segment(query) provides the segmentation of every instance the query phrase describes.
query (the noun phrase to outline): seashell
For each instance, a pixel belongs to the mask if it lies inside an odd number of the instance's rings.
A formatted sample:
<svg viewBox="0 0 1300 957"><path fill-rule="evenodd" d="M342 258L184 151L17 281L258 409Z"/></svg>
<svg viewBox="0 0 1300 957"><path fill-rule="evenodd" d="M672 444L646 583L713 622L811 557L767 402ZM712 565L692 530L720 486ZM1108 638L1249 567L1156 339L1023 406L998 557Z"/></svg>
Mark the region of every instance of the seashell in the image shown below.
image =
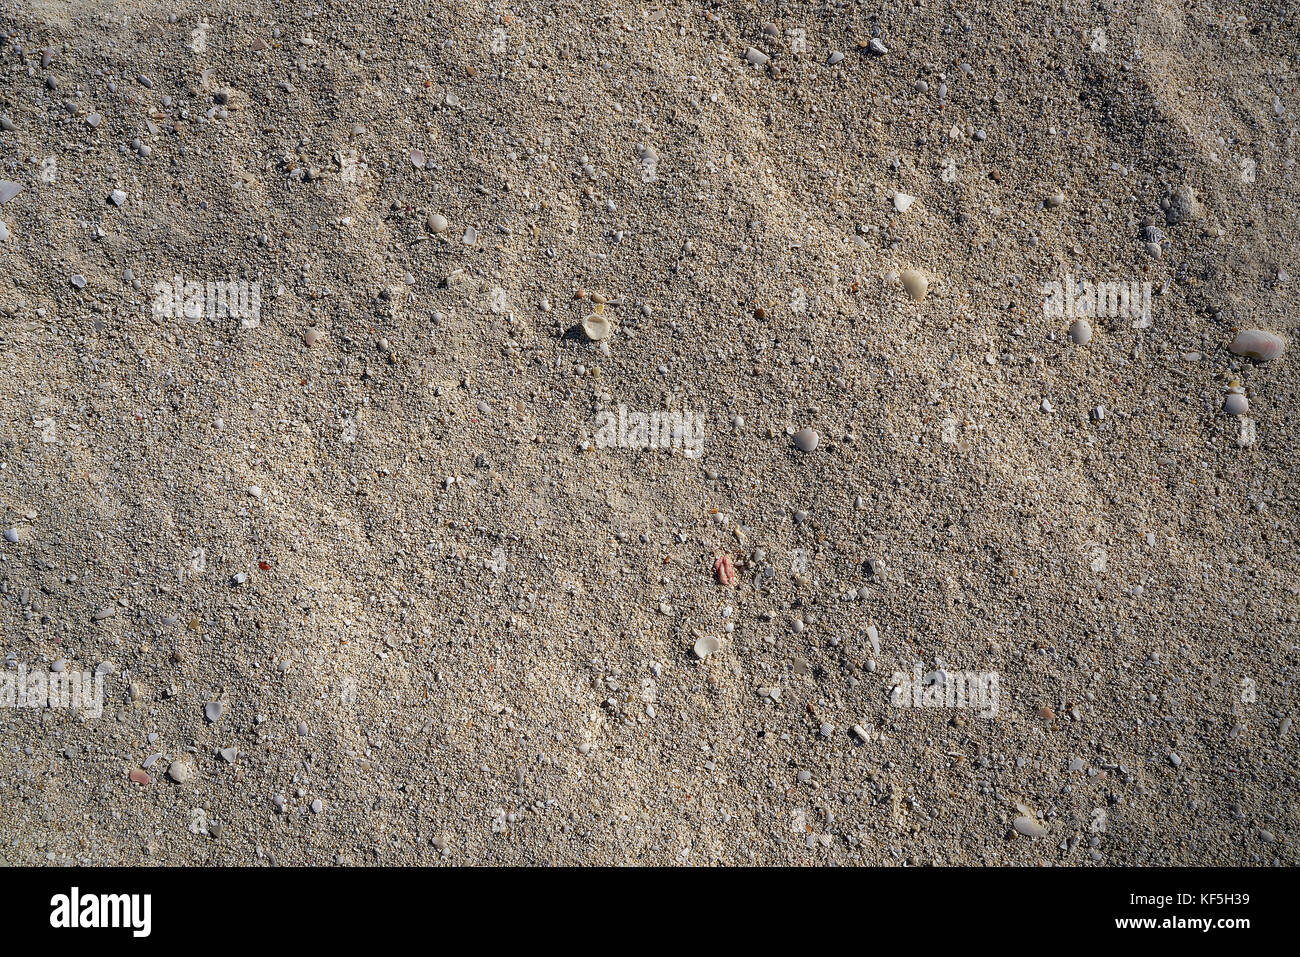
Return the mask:
<svg viewBox="0 0 1300 957"><path fill-rule="evenodd" d="M714 565L714 571L717 581L721 584L730 586L735 584L737 576L731 559L724 554L716 559Z"/></svg>
<svg viewBox="0 0 1300 957"><path fill-rule="evenodd" d="M409 158L412 165L417 168L424 168L426 165L426 157L422 150L412 150L409 155Z"/></svg>
<svg viewBox="0 0 1300 957"><path fill-rule="evenodd" d="M1078 345L1086 345L1090 342L1093 332L1091 324L1085 319L1077 319L1069 326L1069 336L1072 342Z"/></svg>
<svg viewBox="0 0 1300 957"><path fill-rule="evenodd" d="M1027 816L1019 816L1013 822L1013 827L1020 834L1030 837L1044 837L1048 831L1034 819Z"/></svg>
<svg viewBox="0 0 1300 957"><path fill-rule="evenodd" d="M905 213L912 205L915 201L915 197L909 195L901 192L897 192L894 197L893 204L896 211L900 213Z"/></svg>
<svg viewBox="0 0 1300 957"><path fill-rule="evenodd" d="M0 203L6 203L19 193L23 189L22 185L15 182L4 180L0 180Z"/></svg>
<svg viewBox="0 0 1300 957"><path fill-rule="evenodd" d="M721 646L719 639L713 636L701 636L695 643L693 650L697 658L703 659L717 652Z"/></svg>
<svg viewBox="0 0 1300 957"><path fill-rule="evenodd" d="M430 213L427 218L426 223L430 231L436 234L444 233L449 228L449 223L446 217L438 213Z"/></svg>
<svg viewBox="0 0 1300 957"><path fill-rule="evenodd" d="M926 298L929 288L928 279L919 271L912 269L908 269L903 271L900 277L904 288L908 294L913 300L920 301Z"/></svg>
<svg viewBox="0 0 1300 957"><path fill-rule="evenodd" d="M1058 192L1045 198L1043 202L1046 208L1058 208L1065 204L1065 197L1063 192Z"/></svg>
<svg viewBox="0 0 1300 957"><path fill-rule="evenodd" d="M1158 227L1153 225L1143 226L1140 232L1142 240L1147 243L1160 243L1164 240L1165 236L1164 232Z"/></svg>
<svg viewBox="0 0 1300 957"><path fill-rule="evenodd" d="M608 337L612 329L609 318L603 315L603 311L590 313L582 321L582 328L587 337L593 341L599 341Z"/></svg>
<svg viewBox="0 0 1300 957"><path fill-rule="evenodd" d="M819 443L820 438L818 433L810 427L804 427L793 434L792 439L793 443L797 449L803 452L810 452L816 449Z"/></svg>
<svg viewBox="0 0 1300 957"><path fill-rule="evenodd" d="M4 242L8 240L10 236L10 232L6 224L2 221L0 221L0 242Z"/></svg>
<svg viewBox="0 0 1300 957"><path fill-rule="evenodd" d="M1236 416L1245 414L1249 409L1249 405L1247 397L1241 393L1234 392L1227 395L1224 400L1223 407L1224 412L1229 415Z"/></svg>
<svg viewBox="0 0 1300 957"><path fill-rule="evenodd" d="M1281 356L1286 344L1279 336L1262 330L1254 329L1239 332L1229 347L1231 352L1254 359L1260 362L1266 362Z"/></svg>

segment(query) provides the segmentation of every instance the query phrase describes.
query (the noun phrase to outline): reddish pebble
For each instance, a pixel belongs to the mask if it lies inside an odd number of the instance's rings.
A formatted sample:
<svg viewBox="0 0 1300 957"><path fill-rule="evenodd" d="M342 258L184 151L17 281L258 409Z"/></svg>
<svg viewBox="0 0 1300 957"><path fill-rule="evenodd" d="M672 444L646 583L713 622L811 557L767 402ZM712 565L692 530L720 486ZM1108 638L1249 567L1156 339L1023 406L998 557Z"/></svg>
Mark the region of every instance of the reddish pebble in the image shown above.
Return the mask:
<svg viewBox="0 0 1300 957"><path fill-rule="evenodd" d="M142 785L147 785L151 783L151 779L149 775L142 770L134 769L129 772L129 777L132 782Z"/></svg>
<svg viewBox="0 0 1300 957"><path fill-rule="evenodd" d="M736 573L733 564L728 556L723 555L716 559L714 566L715 577L719 583L730 586L735 584L736 578Z"/></svg>

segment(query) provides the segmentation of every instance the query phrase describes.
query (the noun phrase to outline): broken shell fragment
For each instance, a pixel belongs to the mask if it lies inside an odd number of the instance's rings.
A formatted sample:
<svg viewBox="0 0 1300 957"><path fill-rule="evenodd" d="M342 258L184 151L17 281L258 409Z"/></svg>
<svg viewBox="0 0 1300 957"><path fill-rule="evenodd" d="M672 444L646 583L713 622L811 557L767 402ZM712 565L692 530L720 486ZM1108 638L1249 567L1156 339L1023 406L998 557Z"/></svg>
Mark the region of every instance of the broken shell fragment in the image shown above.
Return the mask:
<svg viewBox="0 0 1300 957"><path fill-rule="evenodd" d="M718 638L711 636L701 636L695 643L693 651L697 658L703 659L717 652L720 648L721 644Z"/></svg>
<svg viewBox="0 0 1300 957"><path fill-rule="evenodd" d="M1281 356L1286 344L1279 336L1262 330L1255 329L1240 331L1228 348L1235 354L1248 357L1260 362L1266 362Z"/></svg>
<svg viewBox="0 0 1300 957"><path fill-rule="evenodd" d="M582 321L582 328L587 337L593 341L599 341L607 338L612 330L610 320L604 315L603 311L590 313Z"/></svg>
<svg viewBox="0 0 1300 957"><path fill-rule="evenodd" d="M929 288L928 279L919 271L912 269L902 271L901 278L904 289L913 300L920 301L926 298Z"/></svg>

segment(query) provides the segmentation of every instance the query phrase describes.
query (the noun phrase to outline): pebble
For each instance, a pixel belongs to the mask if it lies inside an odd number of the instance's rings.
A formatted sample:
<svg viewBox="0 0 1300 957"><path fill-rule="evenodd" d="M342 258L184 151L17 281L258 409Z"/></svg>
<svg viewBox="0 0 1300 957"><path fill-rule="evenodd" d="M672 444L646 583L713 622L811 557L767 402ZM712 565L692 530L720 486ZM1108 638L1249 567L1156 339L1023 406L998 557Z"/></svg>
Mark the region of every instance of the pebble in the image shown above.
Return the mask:
<svg viewBox="0 0 1300 957"><path fill-rule="evenodd" d="M767 64L770 59L766 54L750 46L745 53L745 59L751 64L757 66L762 66Z"/></svg>
<svg viewBox="0 0 1300 957"><path fill-rule="evenodd" d="M314 814L320 814L323 809L323 802L319 799L314 799L310 805L311 812Z"/></svg>
<svg viewBox="0 0 1300 957"><path fill-rule="evenodd" d="M828 58L829 65L836 65L843 61L845 55L839 51L832 51Z"/></svg>
<svg viewBox="0 0 1300 957"><path fill-rule="evenodd" d="M145 771L138 769L132 769L129 773L129 779L134 783L141 785L147 785L151 783L151 778Z"/></svg>
<svg viewBox="0 0 1300 957"><path fill-rule="evenodd" d="M221 701L211 702L206 704L204 709L206 718L210 722L215 722L221 718L224 709Z"/></svg>
<svg viewBox="0 0 1300 957"><path fill-rule="evenodd" d="M1013 822L1013 827L1019 834L1030 837L1041 837L1045 836L1047 832L1045 828L1034 819L1027 816L1018 816Z"/></svg>
<svg viewBox="0 0 1300 957"><path fill-rule="evenodd" d="M324 334L322 331L312 326L303 332L303 338L304 344L308 347L313 346L323 338Z"/></svg>
<svg viewBox="0 0 1300 957"><path fill-rule="evenodd" d="M4 242L8 240L10 236L10 231L6 224L2 221L0 221L0 242Z"/></svg>
<svg viewBox="0 0 1300 957"><path fill-rule="evenodd" d="M220 749L220 754L223 759L229 763L234 763L238 755L238 748L234 746Z"/></svg>
<svg viewBox="0 0 1300 957"><path fill-rule="evenodd" d="M110 201L117 207L121 207L125 202L127 198L127 193L119 189L114 189L109 196Z"/></svg>
<svg viewBox="0 0 1300 957"><path fill-rule="evenodd" d="M1225 413L1231 416L1237 416L1245 414L1249 409L1249 403L1247 398L1244 394L1238 393L1230 393L1224 398L1223 409Z"/></svg>
<svg viewBox="0 0 1300 957"><path fill-rule="evenodd" d="M88 114L85 120L86 124L93 129L97 128L102 123L102 116L96 112Z"/></svg>
<svg viewBox="0 0 1300 957"><path fill-rule="evenodd" d="M10 543L17 543L19 539L19 534L17 528L12 527L4 530L4 539Z"/></svg>
<svg viewBox="0 0 1300 957"><path fill-rule="evenodd" d="M73 274L70 278L70 282L72 286L78 289L84 289L87 283L87 282L84 276L80 274Z"/></svg>
<svg viewBox="0 0 1300 957"><path fill-rule="evenodd" d="M1176 767L1181 766L1182 762L1181 756L1176 752L1169 752L1168 759L1171 764Z"/></svg>
<svg viewBox="0 0 1300 957"><path fill-rule="evenodd" d="M12 181L0 180L0 204L9 202L23 189L22 185Z"/></svg>
<svg viewBox="0 0 1300 957"><path fill-rule="evenodd" d="M1229 347L1232 353L1254 359L1259 362L1266 362L1279 357L1285 349L1285 343L1278 335L1262 330L1254 329L1239 332Z"/></svg>
<svg viewBox="0 0 1300 957"><path fill-rule="evenodd" d="M812 452L818 447L820 439L818 432L810 427L803 427L793 434L792 439L794 446L799 450L803 452Z"/></svg>
<svg viewBox="0 0 1300 957"><path fill-rule="evenodd" d="M883 56L888 54L889 50L879 39L873 37L870 41L868 47L871 52L876 55Z"/></svg>
<svg viewBox="0 0 1300 957"><path fill-rule="evenodd" d="M112 606L106 606L95 611L93 617L93 621L102 621L112 617L116 614L116 609Z"/></svg>
<svg viewBox="0 0 1300 957"><path fill-rule="evenodd" d="M1072 342L1078 345L1086 345L1090 342L1093 332L1091 324L1085 319L1077 319L1069 326L1069 335Z"/></svg>
<svg viewBox="0 0 1300 957"><path fill-rule="evenodd" d="M902 272L901 277L902 285L909 296L916 301L924 300L928 294L929 286L928 280L925 275L915 269L907 269Z"/></svg>
<svg viewBox="0 0 1300 957"><path fill-rule="evenodd" d="M62 673L66 668L66 659L60 657L51 663L50 670L55 673Z"/></svg>
<svg viewBox="0 0 1300 957"><path fill-rule="evenodd" d="M194 778L196 771L192 759L182 758L171 762L167 770L167 776L177 783L182 784L189 782Z"/></svg>
<svg viewBox="0 0 1300 957"><path fill-rule="evenodd" d="M894 196L893 203L895 210L900 213L904 213L912 206L915 201L915 197L901 192L896 192Z"/></svg>
<svg viewBox="0 0 1300 957"><path fill-rule="evenodd" d="M850 729L851 734L862 744L868 743L869 735L866 729L861 724L853 724Z"/></svg>

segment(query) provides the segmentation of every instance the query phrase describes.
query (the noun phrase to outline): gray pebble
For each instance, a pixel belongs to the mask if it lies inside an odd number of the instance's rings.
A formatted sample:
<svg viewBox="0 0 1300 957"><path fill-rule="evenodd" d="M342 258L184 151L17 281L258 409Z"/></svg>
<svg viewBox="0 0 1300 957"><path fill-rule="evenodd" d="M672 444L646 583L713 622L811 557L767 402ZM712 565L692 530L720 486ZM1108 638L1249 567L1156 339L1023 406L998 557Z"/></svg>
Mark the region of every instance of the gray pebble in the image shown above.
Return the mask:
<svg viewBox="0 0 1300 957"><path fill-rule="evenodd" d="M815 430L810 427L805 427L795 432L792 438L793 443L798 450L805 452L811 452L817 448L820 440L819 434Z"/></svg>
<svg viewBox="0 0 1300 957"><path fill-rule="evenodd" d="M10 543L16 543L20 537L17 528L12 527L4 530L4 539Z"/></svg>
<svg viewBox="0 0 1300 957"><path fill-rule="evenodd" d="M208 721L215 722L221 718L224 710L222 702L217 701L205 704L205 715Z"/></svg>

